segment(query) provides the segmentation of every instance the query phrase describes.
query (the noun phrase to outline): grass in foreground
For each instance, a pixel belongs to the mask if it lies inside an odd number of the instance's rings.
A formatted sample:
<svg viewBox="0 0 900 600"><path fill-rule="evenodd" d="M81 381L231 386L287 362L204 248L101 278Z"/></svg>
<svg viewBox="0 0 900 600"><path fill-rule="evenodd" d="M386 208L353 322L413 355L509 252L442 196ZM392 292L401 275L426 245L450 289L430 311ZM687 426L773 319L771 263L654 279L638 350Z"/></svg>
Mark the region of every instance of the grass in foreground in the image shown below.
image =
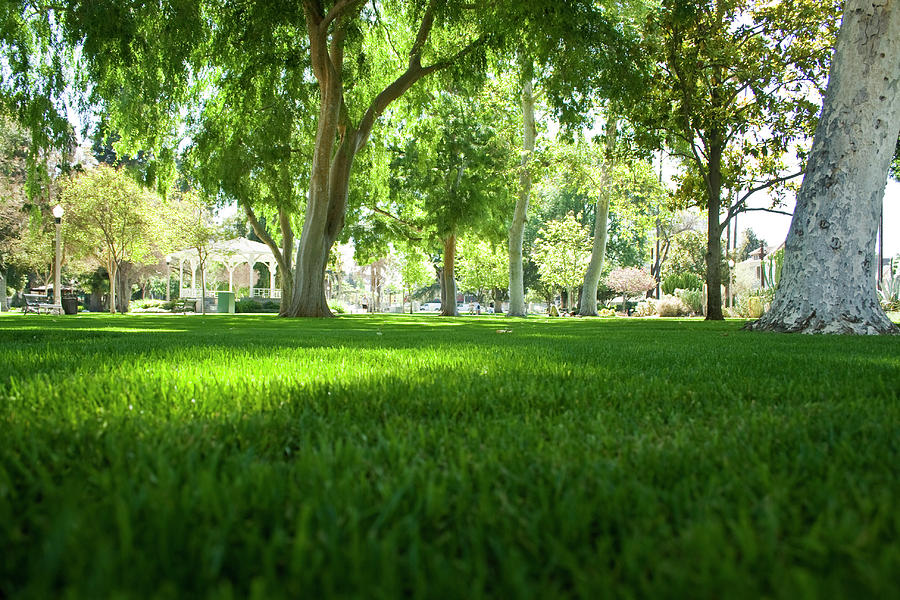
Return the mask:
<svg viewBox="0 0 900 600"><path fill-rule="evenodd" d="M36 317L0 316L0 598L202 597L501 597L889 597L900 587L900 338L802 337L741 332L738 322L710 323L680 321L402 317L355 317L298 321L256 316Z"/></svg>

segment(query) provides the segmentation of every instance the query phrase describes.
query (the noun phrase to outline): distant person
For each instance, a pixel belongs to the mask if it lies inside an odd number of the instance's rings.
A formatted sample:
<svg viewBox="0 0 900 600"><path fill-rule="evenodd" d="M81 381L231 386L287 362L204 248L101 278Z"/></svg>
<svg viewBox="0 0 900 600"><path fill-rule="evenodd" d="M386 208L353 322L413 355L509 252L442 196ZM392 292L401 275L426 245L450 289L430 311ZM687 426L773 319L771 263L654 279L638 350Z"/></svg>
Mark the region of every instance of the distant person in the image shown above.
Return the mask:
<svg viewBox="0 0 900 600"><path fill-rule="evenodd" d="M476 315L480 315L481 313L481 307L480 303L476 303L475 305L475 309Z"/></svg>

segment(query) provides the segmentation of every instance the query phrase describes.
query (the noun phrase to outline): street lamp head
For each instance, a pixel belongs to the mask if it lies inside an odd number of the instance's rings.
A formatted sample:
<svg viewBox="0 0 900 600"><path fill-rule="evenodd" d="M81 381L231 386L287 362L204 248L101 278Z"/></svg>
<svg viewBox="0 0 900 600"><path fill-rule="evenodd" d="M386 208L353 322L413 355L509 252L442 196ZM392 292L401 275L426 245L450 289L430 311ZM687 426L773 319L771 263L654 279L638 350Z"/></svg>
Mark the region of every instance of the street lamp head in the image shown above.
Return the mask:
<svg viewBox="0 0 900 600"><path fill-rule="evenodd" d="M730 268L734 268L735 264L735 262L733 259L729 259L728 263L729 267Z"/></svg>
<svg viewBox="0 0 900 600"><path fill-rule="evenodd" d="M64 213L64 211L63 207L59 204L57 204L52 210L53 215L57 221L58 222L60 221Z"/></svg>
<svg viewBox="0 0 900 600"><path fill-rule="evenodd" d="M166 255L165 259L165 263L170 266L172 257L170 255Z"/></svg>

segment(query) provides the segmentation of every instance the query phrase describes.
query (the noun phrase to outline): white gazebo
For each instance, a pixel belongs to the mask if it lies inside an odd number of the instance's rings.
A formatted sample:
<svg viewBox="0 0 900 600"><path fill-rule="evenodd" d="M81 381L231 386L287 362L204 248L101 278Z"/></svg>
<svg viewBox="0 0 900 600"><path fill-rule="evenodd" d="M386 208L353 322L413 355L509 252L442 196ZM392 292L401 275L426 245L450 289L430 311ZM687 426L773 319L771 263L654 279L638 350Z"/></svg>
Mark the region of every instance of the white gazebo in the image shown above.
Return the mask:
<svg viewBox="0 0 900 600"><path fill-rule="evenodd" d="M214 242L208 247L207 267L211 261L223 264L229 274L229 291L233 291L233 276L236 269L246 262L250 277L250 296L262 298L281 298L282 290L275 288L277 262L271 250L267 245L244 238ZM173 265L178 262L180 298L201 298L201 291L197 279L197 271L200 263L198 250L192 248L170 253L169 258ZM268 289L253 287L253 268L258 261L268 266L270 277ZM186 288L184 280L184 268L186 263L190 268L190 286ZM207 290L207 296L215 296L215 291Z"/></svg>

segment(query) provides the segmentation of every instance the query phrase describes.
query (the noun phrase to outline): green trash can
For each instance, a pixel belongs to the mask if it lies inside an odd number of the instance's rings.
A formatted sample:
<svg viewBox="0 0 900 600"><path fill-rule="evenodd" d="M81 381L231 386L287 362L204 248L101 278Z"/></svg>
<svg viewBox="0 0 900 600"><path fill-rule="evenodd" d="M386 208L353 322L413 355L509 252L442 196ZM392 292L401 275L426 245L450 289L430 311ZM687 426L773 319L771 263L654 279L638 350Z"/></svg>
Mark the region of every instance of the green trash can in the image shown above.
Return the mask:
<svg viewBox="0 0 900 600"><path fill-rule="evenodd" d="M224 291L219 291L217 294L217 313L222 313L235 314L235 296L234 292Z"/></svg>

